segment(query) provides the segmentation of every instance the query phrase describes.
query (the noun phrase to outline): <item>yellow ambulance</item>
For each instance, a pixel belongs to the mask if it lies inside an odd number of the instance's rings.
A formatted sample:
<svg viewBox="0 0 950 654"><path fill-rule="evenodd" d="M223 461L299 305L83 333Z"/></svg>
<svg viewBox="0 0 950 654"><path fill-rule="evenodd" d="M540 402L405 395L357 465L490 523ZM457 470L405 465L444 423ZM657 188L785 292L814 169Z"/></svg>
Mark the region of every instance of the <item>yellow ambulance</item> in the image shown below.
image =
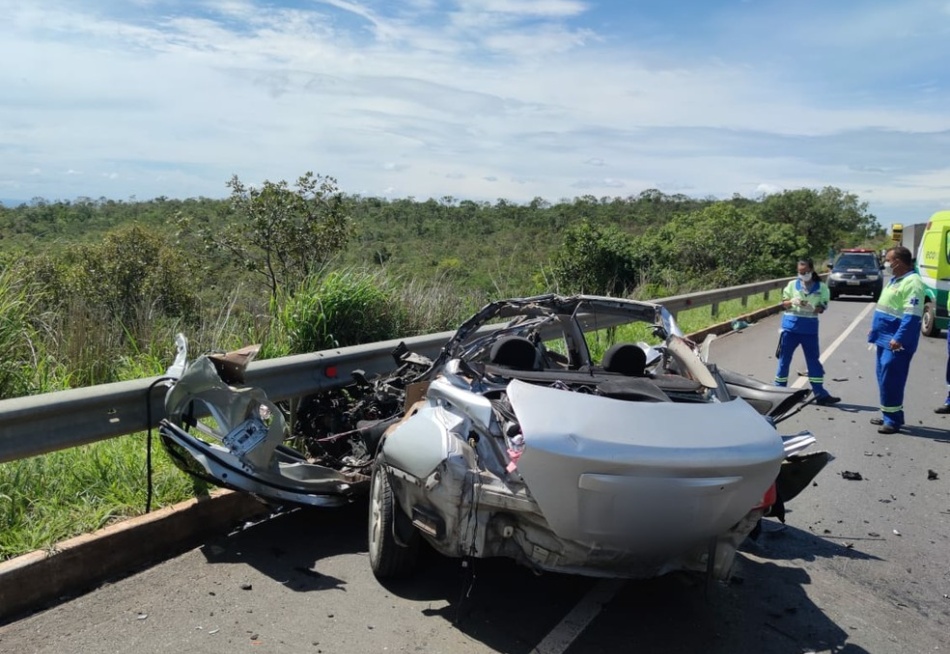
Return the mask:
<svg viewBox="0 0 950 654"><path fill-rule="evenodd" d="M921 326L922 333L927 336L938 336L941 330L948 328L948 290L950 290L950 211L939 211L930 217L916 253L916 268L924 283L926 292L924 311Z"/></svg>

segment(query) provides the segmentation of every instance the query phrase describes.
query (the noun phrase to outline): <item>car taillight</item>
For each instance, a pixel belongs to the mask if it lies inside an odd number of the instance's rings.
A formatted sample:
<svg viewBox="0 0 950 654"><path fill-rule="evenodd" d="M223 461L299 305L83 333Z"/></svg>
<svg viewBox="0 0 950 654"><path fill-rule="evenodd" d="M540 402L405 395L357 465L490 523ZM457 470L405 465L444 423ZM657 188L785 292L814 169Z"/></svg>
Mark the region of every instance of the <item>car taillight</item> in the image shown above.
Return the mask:
<svg viewBox="0 0 950 654"><path fill-rule="evenodd" d="M774 482L766 491L761 501L752 509L761 509L769 507L773 505L777 498L776 486Z"/></svg>

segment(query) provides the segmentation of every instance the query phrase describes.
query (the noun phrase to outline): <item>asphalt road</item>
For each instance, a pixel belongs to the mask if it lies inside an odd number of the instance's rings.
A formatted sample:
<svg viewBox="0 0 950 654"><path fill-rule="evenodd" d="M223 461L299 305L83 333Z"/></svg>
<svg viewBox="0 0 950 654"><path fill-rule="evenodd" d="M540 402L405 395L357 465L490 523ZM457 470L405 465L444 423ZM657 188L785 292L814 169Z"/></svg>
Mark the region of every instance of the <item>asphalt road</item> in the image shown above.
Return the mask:
<svg viewBox="0 0 950 654"><path fill-rule="evenodd" d="M68 653L261 652L365 653L369 652L654 653L936 652L950 648L950 419L931 412L945 397L946 340L924 338L913 363L905 403L909 428L902 435L880 436L867 420L876 415L877 391L865 335L870 322L869 301L846 299L834 302L821 321L827 386L844 401L832 408L809 406L779 426L785 434L808 428L836 458L791 506L786 526L770 520L759 541L745 543L732 583L707 585L701 577L677 574L654 580L621 582L546 574L537 576L506 561L477 561L472 568L432 555L413 580L383 586L372 577L366 557L366 506L290 512L211 541L196 550L0 628L0 652ZM774 374L777 316L715 341L711 360L768 382ZM805 367L800 358L792 364L792 379ZM842 477L844 471L861 473L861 481Z"/></svg>

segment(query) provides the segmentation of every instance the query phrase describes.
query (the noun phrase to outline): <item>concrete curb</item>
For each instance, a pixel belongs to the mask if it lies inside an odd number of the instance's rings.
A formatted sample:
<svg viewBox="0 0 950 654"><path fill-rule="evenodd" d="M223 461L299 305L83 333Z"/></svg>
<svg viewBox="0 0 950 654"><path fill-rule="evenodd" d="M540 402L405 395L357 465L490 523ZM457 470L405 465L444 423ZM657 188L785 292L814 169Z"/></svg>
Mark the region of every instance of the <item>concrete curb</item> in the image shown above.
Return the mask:
<svg viewBox="0 0 950 654"><path fill-rule="evenodd" d="M220 490L208 497L191 500L141 516L122 521L91 534L83 535L57 544L52 551L37 551L0 563L0 624L22 615L42 608L65 596L80 594L111 578L119 577L145 565L168 558L198 545L206 538L226 531L242 521L267 515L270 510L253 496L244 493ZM734 331L729 320L688 335L695 342L700 342L709 334L720 335ZM746 314L738 318L751 323L781 310L781 304Z"/></svg>
<svg viewBox="0 0 950 654"><path fill-rule="evenodd" d="M41 608L63 596L85 592L102 582L198 545L208 536L222 533L242 521L268 514L268 508L253 496L224 490L210 496L184 502L141 516L122 521L91 534L82 535L57 544L52 551L37 551L0 563L0 624L18 616Z"/></svg>

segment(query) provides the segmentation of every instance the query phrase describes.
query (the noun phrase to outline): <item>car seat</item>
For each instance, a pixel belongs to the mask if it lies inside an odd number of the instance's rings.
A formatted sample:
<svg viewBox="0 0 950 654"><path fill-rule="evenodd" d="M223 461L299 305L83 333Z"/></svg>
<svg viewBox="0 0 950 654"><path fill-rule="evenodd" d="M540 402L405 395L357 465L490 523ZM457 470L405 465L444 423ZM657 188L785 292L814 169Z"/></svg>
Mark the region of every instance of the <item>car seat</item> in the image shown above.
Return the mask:
<svg viewBox="0 0 950 654"><path fill-rule="evenodd" d="M645 376L646 354L638 345L627 343L617 343L610 347L603 356L602 366L605 371L617 373L627 376L633 376L640 377Z"/></svg>
<svg viewBox="0 0 950 654"><path fill-rule="evenodd" d="M490 362L495 365L504 366L520 370L533 370L537 369L538 352L535 346L529 339L519 336L510 335L499 338L492 346L490 353Z"/></svg>

